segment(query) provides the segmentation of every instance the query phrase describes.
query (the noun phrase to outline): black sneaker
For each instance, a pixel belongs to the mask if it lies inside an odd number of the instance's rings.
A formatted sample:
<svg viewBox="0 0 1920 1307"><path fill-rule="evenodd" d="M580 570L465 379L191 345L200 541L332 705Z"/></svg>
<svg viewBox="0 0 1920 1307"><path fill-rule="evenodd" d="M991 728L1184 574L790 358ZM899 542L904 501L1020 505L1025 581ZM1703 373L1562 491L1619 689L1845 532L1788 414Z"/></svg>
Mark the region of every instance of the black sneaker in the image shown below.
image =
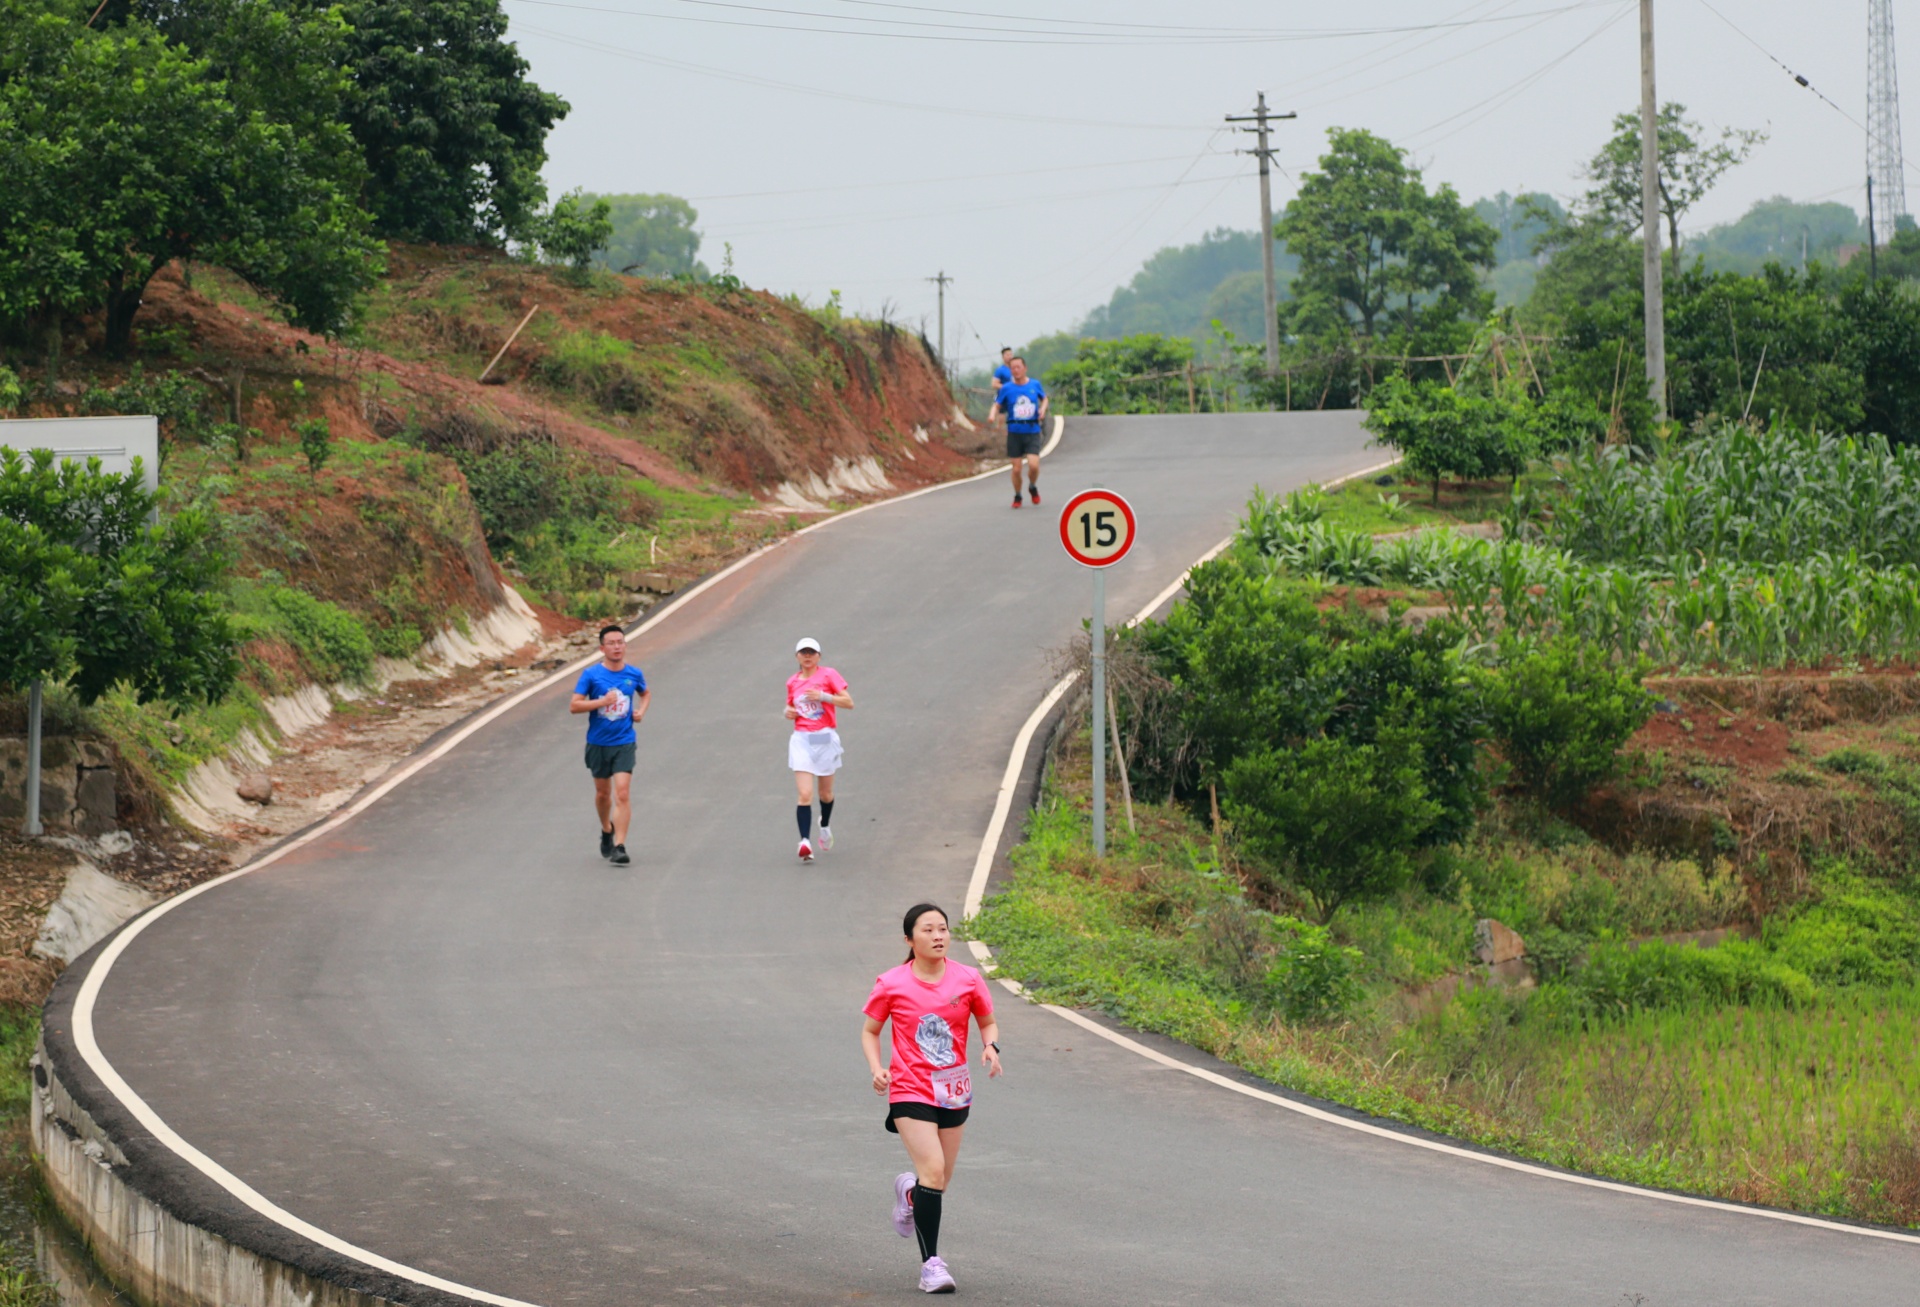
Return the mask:
<svg viewBox="0 0 1920 1307"><path fill-rule="evenodd" d="M600 855L605 859L612 858L615 848L612 830L601 830L600 835Z"/></svg>
<svg viewBox="0 0 1920 1307"><path fill-rule="evenodd" d="M631 860L623 843L613 846L610 861L616 865L628 865Z"/></svg>

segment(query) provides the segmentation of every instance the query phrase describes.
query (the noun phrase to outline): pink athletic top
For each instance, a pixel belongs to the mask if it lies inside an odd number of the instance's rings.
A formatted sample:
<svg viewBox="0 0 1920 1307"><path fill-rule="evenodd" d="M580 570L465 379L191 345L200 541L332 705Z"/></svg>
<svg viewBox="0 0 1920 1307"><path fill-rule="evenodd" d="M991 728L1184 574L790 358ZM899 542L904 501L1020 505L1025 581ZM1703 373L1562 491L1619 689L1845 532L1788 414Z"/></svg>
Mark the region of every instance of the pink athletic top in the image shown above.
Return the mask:
<svg viewBox="0 0 1920 1307"><path fill-rule="evenodd" d="M955 1109L971 1105L971 1086L967 1055L968 1016L983 1024L994 1010L984 977L977 969L949 960L939 984L931 984L915 976L908 962L881 974L864 1009L865 1015L879 1022L891 1021L893 1046L889 1102L914 1102Z"/></svg>
<svg viewBox="0 0 1920 1307"><path fill-rule="evenodd" d="M788 705L797 709L800 715L794 720L795 731L808 732L836 727L837 704L821 701L803 702L799 696L809 689L824 694L842 694L848 689L848 683L833 668L821 665L809 678L796 673L787 680L786 689Z"/></svg>

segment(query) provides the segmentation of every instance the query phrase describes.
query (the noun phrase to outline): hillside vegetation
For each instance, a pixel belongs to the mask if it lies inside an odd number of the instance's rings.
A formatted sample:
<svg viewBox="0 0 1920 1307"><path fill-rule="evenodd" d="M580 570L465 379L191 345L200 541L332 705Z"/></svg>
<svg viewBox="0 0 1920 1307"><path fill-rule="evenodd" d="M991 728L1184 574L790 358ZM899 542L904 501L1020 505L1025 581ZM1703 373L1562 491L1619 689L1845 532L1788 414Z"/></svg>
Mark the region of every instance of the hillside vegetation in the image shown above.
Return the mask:
<svg viewBox="0 0 1920 1307"><path fill-rule="evenodd" d="M645 604L634 577L667 589L839 502L971 470L972 462L941 443L955 411L923 341L896 326L816 313L741 287L570 273L479 249L394 246L357 338L334 341L288 326L237 277L199 264L164 271L150 284L129 358L112 357L98 333L69 339L59 368L27 371L19 416L152 411L163 416L163 500L214 507L230 562L231 602L246 637L240 686L221 705L145 704L112 694L92 714L60 701L62 718L108 730L150 782L173 783L249 729L267 732L263 701L306 684L372 685L387 658L406 664L441 630L467 631L504 603L507 582L545 610L550 631L576 620L624 620ZM522 318L539 307L485 385L474 380Z"/></svg>
<svg viewBox="0 0 1920 1307"><path fill-rule="evenodd" d="M1086 835L1089 761L1083 723L1066 731L1010 888L976 922L1003 970L1046 1000L1094 1007L1197 1044L1287 1086L1563 1166L1646 1183L1873 1221L1920 1225L1920 860L1920 693L1911 674L1920 628L1912 619L1911 454L1880 441L1729 424L1639 455L1619 447L1555 454L1509 484L1454 485L1436 508L1404 481L1252 501L1233 550L1197 572L1169 618L1117 636L1110 659L1133 812L1109 800L1111 855L1094 858ZM1493 513L1500 531L1412 528Z"/></svg>

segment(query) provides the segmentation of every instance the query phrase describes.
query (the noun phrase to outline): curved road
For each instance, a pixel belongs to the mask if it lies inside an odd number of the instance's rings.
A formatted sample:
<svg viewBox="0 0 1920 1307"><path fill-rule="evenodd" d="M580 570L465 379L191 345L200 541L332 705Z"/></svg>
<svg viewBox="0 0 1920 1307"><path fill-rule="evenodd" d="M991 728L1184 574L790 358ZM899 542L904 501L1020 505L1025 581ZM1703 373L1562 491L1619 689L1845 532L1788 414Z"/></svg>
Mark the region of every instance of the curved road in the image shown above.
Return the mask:
<svg viewBox="0 0 1920 1307"><path fill-rule="evenodd" d="M351 1243L446 1279L535 1304L836 1303L910 1293L916 1261L888 1225L889 1179L904 1163L857 1052L858 1009L876 972L897 961L899 912L924 895L958 908L1014 734L1049 685L1047 656L1083 619L1090 585L1053 536L1059 502L1089 483L1122 489L1140 510L1142 543L1111 579L1110 614L1131 614L1230 529L1249 488L1325 479L1377 462L1349 414L1076 420L1046 470L1047 510L1010 513L998 477L887 505L792 542L698 596L636 643L657 695L641 743L633 868L598 859L575 718L559 685L512 710L324 840L180 906L134 938L105 980L94 1020L104 1055L176 1132L282 1208ZM942 1241L965 1296L984 1303L1669 1304L1911 1301L1920 1282L1920 1248L1507 1172L1304 1118L1153 1064L998 990L1009 1075L982 1087ZM816 634L854 688L834 853L805 869L796 863L779 691L797 635ZM177 1183L172 1200L271 1246L298 1245L197 1176ZM403 1301L451 1302L438 1292L367 1277Z"/></svg>

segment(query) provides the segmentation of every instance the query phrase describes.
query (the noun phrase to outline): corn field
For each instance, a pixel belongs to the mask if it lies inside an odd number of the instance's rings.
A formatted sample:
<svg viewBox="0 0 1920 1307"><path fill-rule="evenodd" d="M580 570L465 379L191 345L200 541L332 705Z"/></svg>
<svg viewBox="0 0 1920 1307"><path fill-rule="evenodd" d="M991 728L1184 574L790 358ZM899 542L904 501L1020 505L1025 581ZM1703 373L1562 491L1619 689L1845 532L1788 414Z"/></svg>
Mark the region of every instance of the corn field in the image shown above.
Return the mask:
<svg viewBox="0 0 1920 1307"><path fill-rule="evenodd" d="M1627 658L1645 655L1661 667L1747 669L1902 661L1920 651L1920 456L1879 441L1731 427L1658 460L1637 462L1613 450L1576 459L1565 470L1566 493L1546 513L1513 513L1508 538L1493 542L1437 530L1385 540L1321 523L1311 497L1255 497L1241 526L1241 543L1275 572L1358 586L1404 588L1439 593L1478 641L1490 641L1502 630L1573 635Z"/></svg>

